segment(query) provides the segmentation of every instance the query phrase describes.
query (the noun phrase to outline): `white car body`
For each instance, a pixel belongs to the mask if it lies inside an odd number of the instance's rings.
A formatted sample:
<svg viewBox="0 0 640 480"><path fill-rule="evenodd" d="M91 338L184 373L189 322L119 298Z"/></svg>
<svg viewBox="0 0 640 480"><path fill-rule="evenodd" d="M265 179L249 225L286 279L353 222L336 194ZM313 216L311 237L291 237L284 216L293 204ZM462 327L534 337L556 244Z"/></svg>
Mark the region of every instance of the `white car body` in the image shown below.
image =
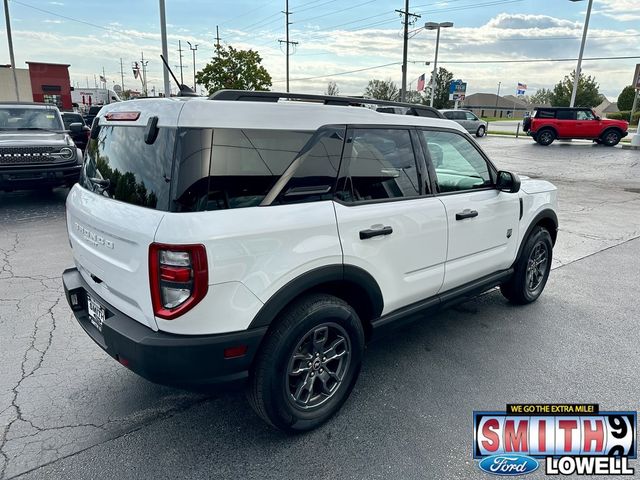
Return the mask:
<svg viewBox="0 0 640 480"><path fill-rule="evenodd" d="M522 177L520 192L510 193L493 188L471 190L456 194L430 194L404 200L347 205L335 199L290 204L191 212L162 211L134 205L93 193L80 185L74 186L67 199L67 223L74 261L83 282L97 299L145 327L149 333L156 332L183 336L228 334L249 331L267 304L306 274L326 267L354 267L367 273L378 285L381 296L381 309L372 320L389 319L402 310L510 268L514 263L529 230L539 220L551 221L557 206L556 189L550 182ZM103 108L97 118L100 126L146 126L152 117L158 117L158 128L255 129L313 131L327 125L388 126L430 128L458 132L471 143L473 139L454 121L378 113L370 109L295 102L270 103L221 101L198 99L156 99L114 103ZM208 261L208 288L206 296L183 315L170 320L155 315L150 293L149 248L151 244L203 244ZM362 240L357 232L382 225L391 227L394 234ZM139 118L134 121L107 120L109 113L139 111ZM457 222L455 214L466 209L476 209L479 217Z"/></svg>

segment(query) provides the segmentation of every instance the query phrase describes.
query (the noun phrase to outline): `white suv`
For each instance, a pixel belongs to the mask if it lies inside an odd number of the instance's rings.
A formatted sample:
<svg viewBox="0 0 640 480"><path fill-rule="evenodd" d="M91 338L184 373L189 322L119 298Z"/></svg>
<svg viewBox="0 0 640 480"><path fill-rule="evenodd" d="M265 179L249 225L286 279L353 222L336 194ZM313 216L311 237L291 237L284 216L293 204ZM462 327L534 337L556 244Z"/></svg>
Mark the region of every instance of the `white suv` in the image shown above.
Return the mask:
<svg viewBox="0 0 640 480"><path fill-rule="evenodd" d="M80 183L73 187L67 199L67 225L75 266L62 273L67 299L84 331L106 352L128 368L151 381L179 386L247 381L250 401L258 414L273 426L288 431L310 430L328 419L346 400L358 376L366 342L385 329L498 286L511 302L522 304L537 300L548 278L557 230L556 189L552 184L498 170L457 122L424 116L388 115L354 105L363 99L227 91L208 99L146 99L105 105L93 126Z"/></svg>

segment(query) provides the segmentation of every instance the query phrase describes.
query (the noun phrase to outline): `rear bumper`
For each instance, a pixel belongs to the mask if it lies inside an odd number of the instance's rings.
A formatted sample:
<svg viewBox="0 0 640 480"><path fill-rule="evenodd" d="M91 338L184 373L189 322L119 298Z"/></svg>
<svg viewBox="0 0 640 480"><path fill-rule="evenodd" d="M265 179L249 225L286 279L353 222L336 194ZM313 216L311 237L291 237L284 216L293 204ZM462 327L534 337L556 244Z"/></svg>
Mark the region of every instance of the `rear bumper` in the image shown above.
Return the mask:
<svg viewBox="0 0 640 480"><path fill-rule="evenodd" d="M17 167L19 166L0 166L0 188L9 189L33 188L40 186L47 186L52 187L66 185L72 185L78 181L82 166L74 162L75 163L64 165L51 165L29 166Z"/></svg>
<svg viewBox="0 0 640 480"><path fill-rule="evenodd" d="M266 332L267 327L226 334L189 336L170 334L152 330L120 312L100 298L86 283L76 268L64 270L62 277L67 300L78 322L89 336L112 357L137 374L155 383L177 386L187 386L241 383L248 377L248 372L261 341ZM87 292L106 309L106 317L101 332L92 324L88 317L86 301ZM246 345L247 350L244 356L233 358L224 358L224 349ZM72 294L77 301L72 303Z"/></svg>

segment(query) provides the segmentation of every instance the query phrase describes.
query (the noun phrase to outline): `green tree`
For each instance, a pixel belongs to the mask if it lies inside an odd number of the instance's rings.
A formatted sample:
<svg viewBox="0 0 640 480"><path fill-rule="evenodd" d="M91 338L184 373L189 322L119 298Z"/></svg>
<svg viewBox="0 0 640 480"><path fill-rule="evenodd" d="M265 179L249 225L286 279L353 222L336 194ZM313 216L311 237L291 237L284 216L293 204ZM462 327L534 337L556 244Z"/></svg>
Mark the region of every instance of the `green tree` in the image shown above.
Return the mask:
<svg viewBox="0 0 640 480"><path fill-rule="evenodd" d="M374 79L370 80L364 92L365 97L383 100L397 101L399 96L399 90L395 83L391 79L385 80Z"/></svg>
<svg viewBox="0 0 640 480"><path fill-rule="evenodd" d="M578 83L578 87L575 104L576 107L594 107L598 105L604 100L604 96L599 93L599 85L596 81L595 77L585 75L581 73ZM569 106L575 77L575 70L569 75L565 76L553 89L551 99L552 106L565 107Z"/></svg>
<svg viewBox="0 0 640 480"><path fill-rule="evenodd" d="M551 104L552 102L553 93L550 89L542 88L537 90L535 94L531 95L529 98L529 103L537 105Z"/></svg>
<svg viewBox="0 0 640 480"><path fill-rule="evenodd" d="M630 111L633 105L635 94L635 89L630 85L624 88L618 97L617 102L618 109L621 111Z"/></svg>
<svg viewBox="0 0 640 480"><path fill-rule="evenodd" d="M405 100L407 103L418 104L425 104L427 103L427 99L421 92L413 90L410 90L406 92Z"/></svg>
<svg viewBox="0 0 640 480"><path fill-rule="evenodd" d="M327 86L325 93L325 95L328 95L335 96L339 95L339 89L335 81L330 81Z"/></svg>
<svg viewBox="0 0 640 480"><path fill-rule="evenodd" d="M262 59L256 51L250 50L239 50L232 47L220 45L216 49L216 55L196 76L197 83L205 86L210 94L221 89L262 90L268 90L272 83L272 78L266 69L261 65Z"/></svg>
<svg viewBox="0 0 640 480"><path fill-rule="evenodd" d="M453 73L442 67L440 67L437 72L435 82L435 93L433 106L438 109L450 108L454 106L454 102L449 100L449 85L454 76ZM431 94L431 83L428 83L426 90L426 97L430 102Z"/></svg>

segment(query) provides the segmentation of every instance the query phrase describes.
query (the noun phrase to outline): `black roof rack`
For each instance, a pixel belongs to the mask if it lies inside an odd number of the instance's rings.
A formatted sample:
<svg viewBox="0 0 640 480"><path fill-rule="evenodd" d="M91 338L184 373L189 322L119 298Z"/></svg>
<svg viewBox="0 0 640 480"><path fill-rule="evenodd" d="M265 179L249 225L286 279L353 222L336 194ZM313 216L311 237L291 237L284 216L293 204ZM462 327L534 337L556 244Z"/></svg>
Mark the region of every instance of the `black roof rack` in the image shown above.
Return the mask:
<svg viewBox="0 0 640 480"><path fill-rule="evenodd" d="M403 107L408 109L406 114L410 115L434 118L446 118L436 109L425 105L366 98L296 93L291 93L267 91L228 90L220 90L210 96L209 100L242 101L267 102L277 102L281 99L321 102L325 105L352 106L362 106L367 104L396 107Z"/></svg>

